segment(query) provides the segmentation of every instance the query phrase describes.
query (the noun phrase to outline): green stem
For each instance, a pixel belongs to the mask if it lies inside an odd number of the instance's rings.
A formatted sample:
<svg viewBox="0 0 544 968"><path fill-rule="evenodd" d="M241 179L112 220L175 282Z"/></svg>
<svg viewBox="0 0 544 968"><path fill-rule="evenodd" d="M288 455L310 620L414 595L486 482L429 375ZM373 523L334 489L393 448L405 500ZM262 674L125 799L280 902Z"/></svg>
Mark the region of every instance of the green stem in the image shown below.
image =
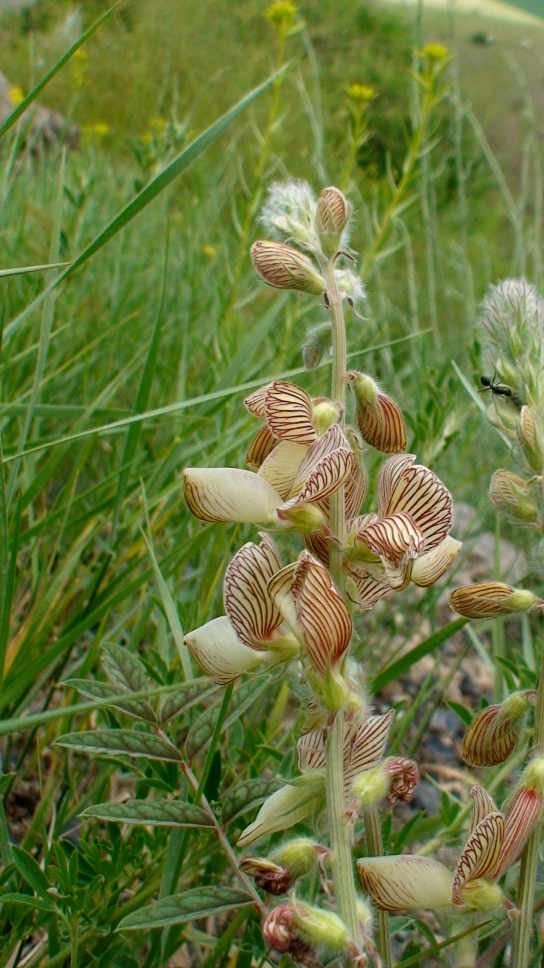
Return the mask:
<svg viewBox="0 0 544 968"><path fill-rule="evenodd" d="M384 856L380 816L376 807L372 807L365 810L364 819L368 856ZM392 968L392 955L390 939L388 912L378 909L376 922L377 926L377 945L382 961L382 968Z"/></svg>
<svg viewBox="0 0 544 968"><path fill-rule="evenodd" d="M358 950L363 951L362 935L357 912L357 897L352 856L352 842L350 824L345 802L343 756L345 721L345 713L342 709L335 717L327 737L326 754L327 758L326 779L327 814L331 845L331 867L339 913L349 930L352 941ZM328 301L331 308L333 329L332 392L333 399L345 407L346 391L345 375L346 371L346 336L342 302L334 274L334 262L322 266L325 275ZM344 489L340 488L332 495L330 501L330 524L332 533L338 540L338 546L332 545L331 552L330 573L342 595L345 584L345 574L341 566L342 547L345 540L345 512Z"/></svg>
<svg viewBox="0 0 544 968"><path fill-rule="evenodd" d="M534 901L542 824L538 823L528 841L522 855L520 870L517 901L519 910L519 919L515 924L513 945L512 968L527 968L530 955ZM542 653L535 713L535 720L533 738L533 747L537 755L544 756L544 645Z"/></svg>

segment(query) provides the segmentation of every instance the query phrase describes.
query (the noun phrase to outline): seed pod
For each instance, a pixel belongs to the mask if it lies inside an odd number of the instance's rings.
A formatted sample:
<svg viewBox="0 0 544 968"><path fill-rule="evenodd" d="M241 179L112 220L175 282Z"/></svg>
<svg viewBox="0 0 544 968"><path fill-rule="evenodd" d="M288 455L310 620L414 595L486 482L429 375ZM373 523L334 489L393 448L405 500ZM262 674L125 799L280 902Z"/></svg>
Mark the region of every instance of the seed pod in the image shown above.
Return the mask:
<svg viewBox="0 0 544 968"><path fill-rule="evenodd" d="M251 257L254 267L264 280L273 287L283 289L292 289L310 293L316 295L321 295L326 289L325 283L312 262L307 256L292 247L272 241L261 240L254 243L251 249Z"/></svg>
<svg viewBox="0 0 544 968"><path fill-rule="evenodd" d="M493 474L490 485L489 495L491 503L498 509L521 521L530 522L537 522L538 514L535 504L527 497L526 483L521 477L505 469L500 469Z"/></svg>

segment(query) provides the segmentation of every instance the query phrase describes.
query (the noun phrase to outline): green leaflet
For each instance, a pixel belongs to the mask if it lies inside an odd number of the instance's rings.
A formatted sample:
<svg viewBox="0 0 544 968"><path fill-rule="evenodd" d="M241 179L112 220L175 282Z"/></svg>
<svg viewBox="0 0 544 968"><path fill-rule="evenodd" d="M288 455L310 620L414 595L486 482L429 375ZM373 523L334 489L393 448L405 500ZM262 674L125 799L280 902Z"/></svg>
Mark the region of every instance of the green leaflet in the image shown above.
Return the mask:
<svg viewBox="0 0 544 968"><path fill-rule="evenodd" d="M205 917L227 910L253 904L255 903L254 899L244 891L229 887L208 887L195 888L182 894L176 894L158 901L131 914L121 920L117 930L138 930L162 927L186 922Z"/></svg>

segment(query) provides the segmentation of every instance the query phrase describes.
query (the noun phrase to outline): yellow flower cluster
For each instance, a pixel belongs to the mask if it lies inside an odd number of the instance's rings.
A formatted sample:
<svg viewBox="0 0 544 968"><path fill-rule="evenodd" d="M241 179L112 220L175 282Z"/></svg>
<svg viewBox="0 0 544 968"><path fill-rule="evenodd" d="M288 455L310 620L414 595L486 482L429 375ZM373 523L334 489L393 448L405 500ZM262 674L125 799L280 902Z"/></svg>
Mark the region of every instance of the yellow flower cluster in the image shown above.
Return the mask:
<svg viewBox="0 0 544 968"><path fill-rule="evenodd" d="M346 93L351 100L359 104L365 104L370 102L377 97L377 92L370 86L355 82L346 87Z"/></svg>
<svg viewBox="0 0 544 968"><path fill-rule="evenodd" d="M297 6L289 0L276 0L266 9L265 16L268 22L278 29L288 30L293 26L298 10Z"/></svg>
<svg viewBox="0 0 544 968"><path fill-rule="evenodd" d="M10 101L14 107L18 107L24 99L24 94L23 89L17 86L14 86L9 89L8 96Z"/></svg>

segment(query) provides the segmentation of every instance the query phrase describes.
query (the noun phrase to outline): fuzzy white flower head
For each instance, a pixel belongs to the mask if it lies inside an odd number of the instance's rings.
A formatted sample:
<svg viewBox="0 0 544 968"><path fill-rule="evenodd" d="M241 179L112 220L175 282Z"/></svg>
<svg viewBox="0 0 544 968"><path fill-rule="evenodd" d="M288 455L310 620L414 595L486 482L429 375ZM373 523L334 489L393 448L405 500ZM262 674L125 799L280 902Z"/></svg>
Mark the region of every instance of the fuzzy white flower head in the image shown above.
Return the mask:
<svg viewBox="0 0 544 968"><path fill-rule="evenodd" d="M270 187L267 200L263 208L260 221L274 239L282 241L291 240L303 248L314 251L319 247L319 243L314 226L316 208L317 204L311 188L307 182L300 180L292 180L287 182L276 182Z"/></svg>
<svg viewBox="0 0 544 968"><path fill-rule="evenodd" d="M544 410L544 380L542 376L544 368L544 301L536 288L523 279L508 279L490 288L483 302L481 320L488 338L488 357L500 381L513 389L523 402L535 407L539 410Z"/></svg>
<svg viewBox="0 0 544 968"><path fill-rule="evenodd" d="M359 276L349 269L335 269L335 277L341 297L350 301L355 306L362 304L366 298L366 291Z"/></svg>

